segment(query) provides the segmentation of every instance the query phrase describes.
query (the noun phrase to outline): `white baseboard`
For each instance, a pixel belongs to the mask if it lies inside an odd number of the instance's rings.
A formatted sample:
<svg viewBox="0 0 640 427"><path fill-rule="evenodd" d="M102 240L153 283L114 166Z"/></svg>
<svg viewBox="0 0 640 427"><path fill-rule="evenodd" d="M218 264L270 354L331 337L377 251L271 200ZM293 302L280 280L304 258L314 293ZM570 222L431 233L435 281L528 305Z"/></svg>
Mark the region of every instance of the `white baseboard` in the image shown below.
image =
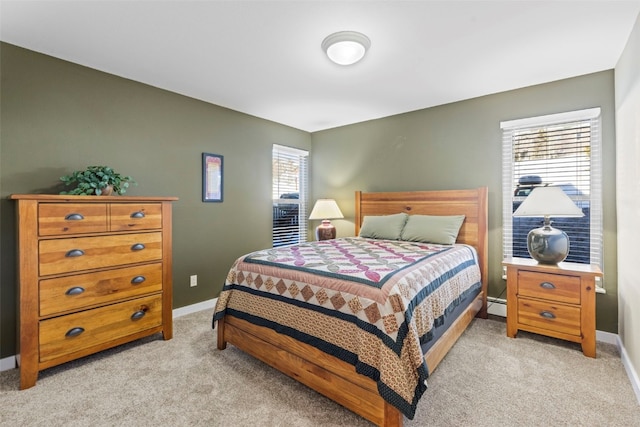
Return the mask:
<svg viewBox="0 0 640 427"><path fill-rule="evenodd" d="M621 356L621 360L626 371L637 399L640 404L640 378L638 374L634 368L629 358L625 348L622 343L618 335L617 337L616 344L620 351Z"/></svg>
<svg viewBox="0 0 640 427"><path fill-rule="evenodd" d="M621 359L631 383L639 403L640 403L640 379L629 359L626 350L622 344L618 335L613 333L602 331L596 331L596 340L602 342L615 345L619 348L621 355ZM217 301L217 298L212 299L187 306L178 308L173 310L173 318L176 318L204 310L213 309ZM506 300L488 297L488 312L490 314L502 317L506 317ZM17 367L15 355L0 359L0 371L4 371L13 369Z"/></svg>
<svg viewBox="0 0 640 427"><path fill-rule="evenodd" d="M209 300L204 301L190 305L178 308L173 310L173 318L175 318L190 314L197 312L214 308L218 298L214 298Z"/></svg>
<svg viewBox="0 0 640 427"><path fill-rule="evenodd" d="M187 306L178 308L172 311L174 319L179 317L204 310L210 309L214 308L217 301L217 298L212 299L201 302ZM15 355L0 359L0 372L9 370L13 369L17 367L16 359Z"/></svg>
<svg viewBox="0 0 640 427"><path fill-rule="evenodd" d="M9 370L13 369L17 367L16 361L16 357L14 356L10 356L5 358L0 359L0 372Z"/></svg>
<svg viewBox="0 0 640 427"><path fill-rule="evenodd" d="M506 317L506 300L492 297L487 297L487 303L488 307L487 310L489 314L507 318Z"/></svg>
<svg viewBox="0 0 640 427"><path fill-rule="evenodd" d="M621 346L621 342L619 338L618 334L613 333L609 332L596 330L596 341L614 345L620 348Z"/></svg>

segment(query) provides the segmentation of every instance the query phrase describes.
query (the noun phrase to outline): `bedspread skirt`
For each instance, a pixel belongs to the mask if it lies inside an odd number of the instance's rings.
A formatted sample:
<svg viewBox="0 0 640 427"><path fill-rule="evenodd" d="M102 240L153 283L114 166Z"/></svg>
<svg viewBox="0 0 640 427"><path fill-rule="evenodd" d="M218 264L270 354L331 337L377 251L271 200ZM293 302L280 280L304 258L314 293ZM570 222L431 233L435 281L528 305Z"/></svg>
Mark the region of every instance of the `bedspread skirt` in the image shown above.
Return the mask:
<svg viewBox="0 0 640 427"><path fill-rule="evenodd" d="M412 420L418 401L427 388L428 370L420 346L431 338L433 328L438 325L470 295L479 293L481 288L477 254L472 247L464 245L447 246L360 238L343 238L254 252L239 258L231 267L214 311L213 322L228 314L292 337L353 365L357 372L376 381L380 395Z"/></svg>

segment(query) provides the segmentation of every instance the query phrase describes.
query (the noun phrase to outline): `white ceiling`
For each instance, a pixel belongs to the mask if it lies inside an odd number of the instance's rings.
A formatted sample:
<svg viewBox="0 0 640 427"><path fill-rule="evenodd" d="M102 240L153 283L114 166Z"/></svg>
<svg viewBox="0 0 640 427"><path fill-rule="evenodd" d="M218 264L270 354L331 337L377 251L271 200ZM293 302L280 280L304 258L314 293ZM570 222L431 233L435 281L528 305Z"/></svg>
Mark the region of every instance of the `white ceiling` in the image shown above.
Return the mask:
<svg viewBox="0 0 640 427"><path fill-rule="evenodd" d="M640 0L557 1L241 1L102 1L94 0L72 1L0 1L0 37L2 41L286 125L311 132L537 84L614 68L640 11ZM370 37L372 46L362 62L348 68L331 63L320 48L321 42L328 34L342 30L356 30Z"/></svg>

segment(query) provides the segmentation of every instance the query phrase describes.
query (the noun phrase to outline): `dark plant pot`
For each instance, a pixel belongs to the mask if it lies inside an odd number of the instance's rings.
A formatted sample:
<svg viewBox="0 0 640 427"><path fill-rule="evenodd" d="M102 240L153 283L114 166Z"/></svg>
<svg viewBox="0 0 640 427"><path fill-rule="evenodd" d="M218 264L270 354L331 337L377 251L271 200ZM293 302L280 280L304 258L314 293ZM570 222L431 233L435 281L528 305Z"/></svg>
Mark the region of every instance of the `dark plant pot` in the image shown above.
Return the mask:
<svg viewBox="0 0 640 427"><path fill-rule="evenodd" d="M101 190L101 196L109 196L113 194L113 186L111 185L109 185L107 186Z"/></svg>

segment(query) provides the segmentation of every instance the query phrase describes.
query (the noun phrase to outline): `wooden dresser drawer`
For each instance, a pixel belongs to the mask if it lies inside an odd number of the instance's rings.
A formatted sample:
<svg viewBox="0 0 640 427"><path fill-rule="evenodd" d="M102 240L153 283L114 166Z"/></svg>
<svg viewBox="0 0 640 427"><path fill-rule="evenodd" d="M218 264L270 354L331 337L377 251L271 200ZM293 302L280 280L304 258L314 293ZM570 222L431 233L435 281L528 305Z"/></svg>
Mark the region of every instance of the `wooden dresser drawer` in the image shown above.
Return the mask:
<svg viewBox="0 0 640 427"><path fill-rule="evenodd" d="M107 207L106 203L87 204L73 203L43 203L39 205L38 220L38 230L40 236L70 235L73 234L85 233L106 232L108 226Z"/></svg>
<svg viewBox="0 0 640 427"><path fill-rule="evenodd" d="M40 362L44 362L88 348L102 344L158 326L162 325L162 296L159 294L154 296L146 297L46 320L40 322L39 333L40 350L39 355Z"/></svg>
<svg viewBox="0 0 640 427"><path fill-rule="evenodd" d="M572 306L522 298L518 298L518 322L522 324L564 333L577 336L581 336L581 309L577 306Z"/></svg>
<svg viewBox="0 0 640 427"><path fill-rule="evenodd" d="M111 231L132 231L150 229L160 229L162 226L162 205L159 203L125 203L123 204L115 204L111 205L110 224Z"/></svg>
<svg viewBox="0 0 640 427"><path fill-rule="evenodd" d="M173 336L172 313L172 203L176 197L89 196L38 194L16 194L9 197L16 202L18 265L17 275L18 315L19 328L17 332L20 370L20 389L26 389L35 386L40 371L100 351L158 333L167 341Z"/></svg>
<svg viewBox="0 0 640 427"><path fill-rule="evenodd" d="M535 298L545 299L572 304L580 304L580 277L576 276L572 276L525 271L522 270L518 272L518 287L517 292L519 296L523 296Z"/></svg>
<svg viewBox="0 0 640 427"><path fill-rule="evenodd" d="M51 240L40 240L39 245L39 274L43 276L116 266L158 260L162 260L162 232L142 233L71 238Z"/></svg>
<svg viewBox="0 0 640 427"><path fill-rule="evenodd" d="M78 275L41 280L39 287L39 314L44 317L92 306L103 305L118 300L132 298L151 293L160 292L162 288L162 262L152 264Z"/></svg>

